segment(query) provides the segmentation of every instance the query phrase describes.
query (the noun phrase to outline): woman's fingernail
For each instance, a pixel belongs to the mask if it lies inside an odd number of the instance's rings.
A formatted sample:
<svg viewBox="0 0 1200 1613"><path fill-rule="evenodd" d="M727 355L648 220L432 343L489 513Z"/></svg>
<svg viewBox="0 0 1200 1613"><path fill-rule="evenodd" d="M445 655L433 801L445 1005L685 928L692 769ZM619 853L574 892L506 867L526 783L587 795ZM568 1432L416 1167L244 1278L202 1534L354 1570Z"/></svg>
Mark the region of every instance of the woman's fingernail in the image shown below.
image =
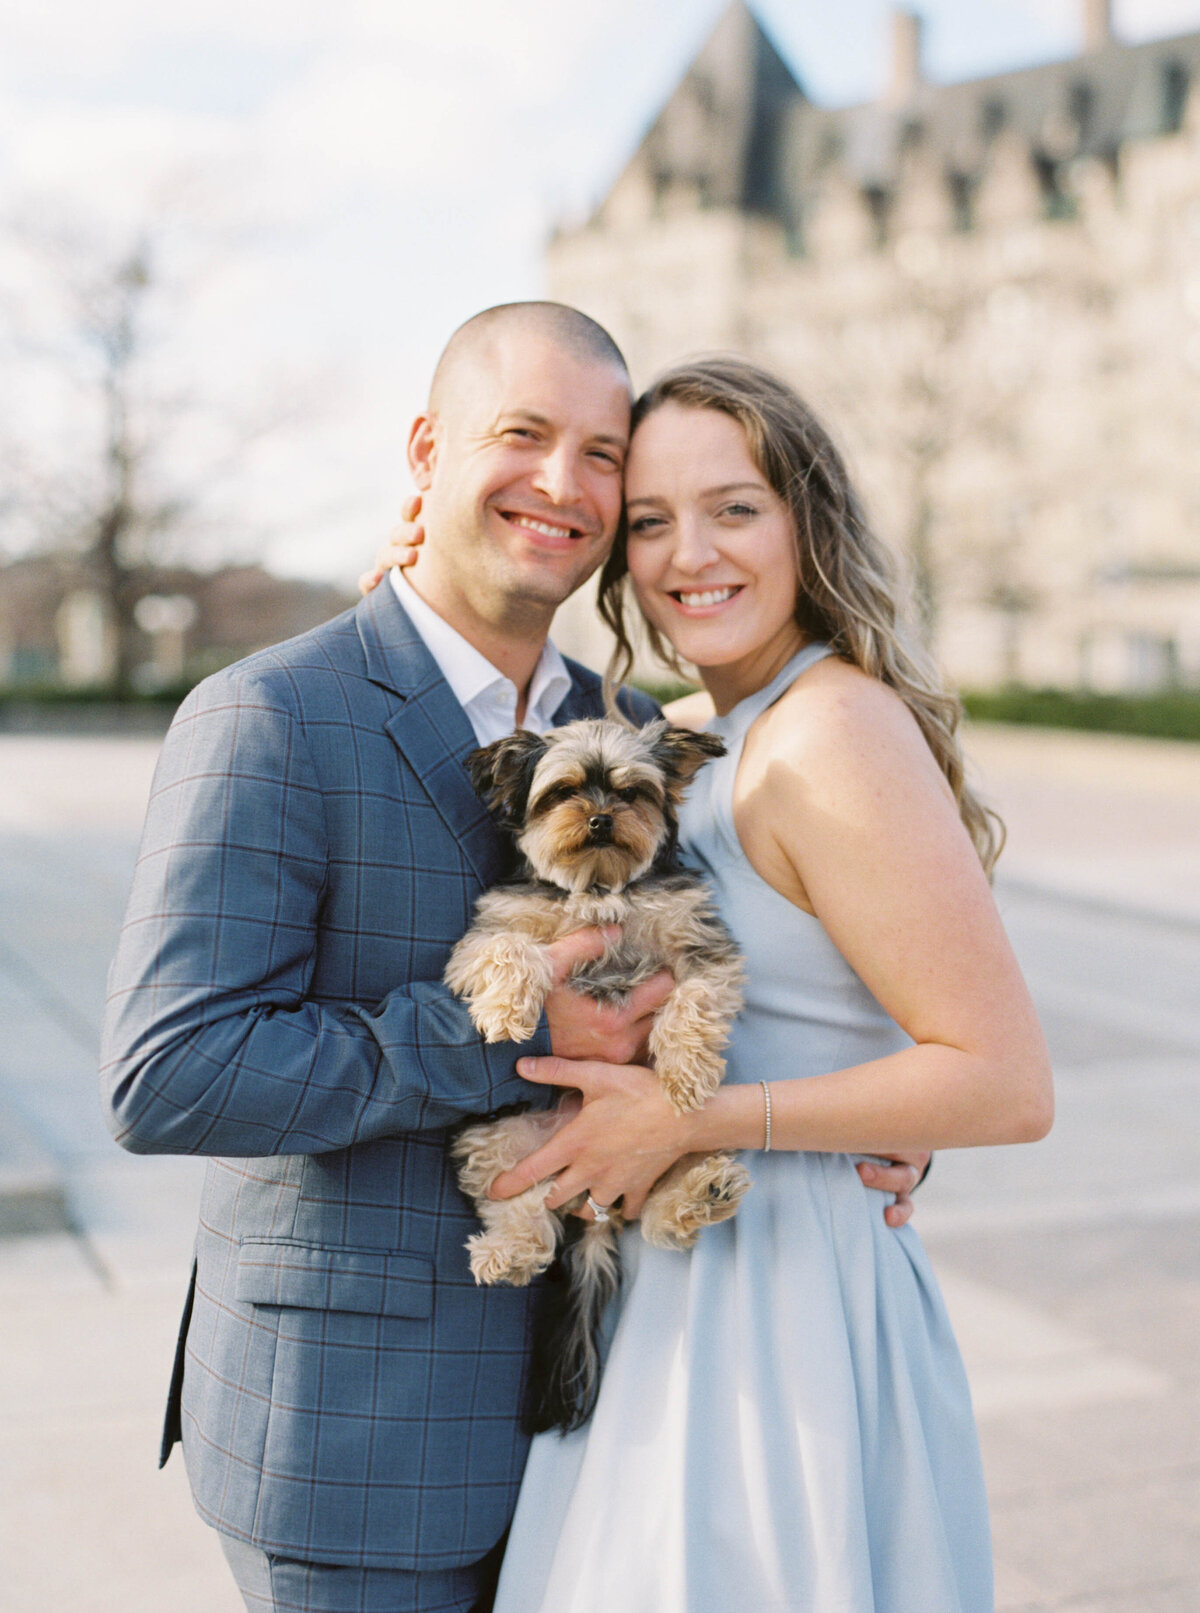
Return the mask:
<svg viewBox="0 0 1200 1613"><path fill-rule="evenodd" d="M532 1067L532 1061L527 1058L519 1058L515 1066L517 1073L523 1076L528 1075Z"/></svg>

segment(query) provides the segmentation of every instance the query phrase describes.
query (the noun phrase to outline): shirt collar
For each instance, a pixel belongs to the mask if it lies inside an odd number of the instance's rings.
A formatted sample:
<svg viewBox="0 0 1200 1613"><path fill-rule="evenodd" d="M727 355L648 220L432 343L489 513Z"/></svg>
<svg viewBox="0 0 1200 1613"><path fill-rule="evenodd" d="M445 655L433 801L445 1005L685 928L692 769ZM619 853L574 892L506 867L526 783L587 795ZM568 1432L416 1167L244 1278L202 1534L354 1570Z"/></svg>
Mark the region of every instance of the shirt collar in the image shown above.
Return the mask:
<svg viewBox="0 0 1200 1613"><path fill-rule="evenodd" d="M515 684L417 594L400 567L393 567L389 574L396 595L460 704L467 709L482 696L500 685L512 691L515 710ZM571 678L562 656L551 641L546 640L530 681L525 726L539 732L552 725L554 713L571 689Z"/></svg>

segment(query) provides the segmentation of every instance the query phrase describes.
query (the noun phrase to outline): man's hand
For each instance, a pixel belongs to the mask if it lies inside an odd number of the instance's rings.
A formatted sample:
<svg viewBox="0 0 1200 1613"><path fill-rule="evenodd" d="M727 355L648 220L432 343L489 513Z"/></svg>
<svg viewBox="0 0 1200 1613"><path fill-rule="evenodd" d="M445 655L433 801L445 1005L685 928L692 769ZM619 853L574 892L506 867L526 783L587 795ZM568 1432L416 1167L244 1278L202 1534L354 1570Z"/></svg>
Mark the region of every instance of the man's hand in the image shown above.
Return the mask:
<svg viewBox="0 0 1200 1613"><path fill-rule="evenodd" d="M546 999L545 1008L553 1053L562 1059L602 1061L609 1064L627 1064L644 1058L653 1018L674 987L673 976L662 971L636 987L623 1005L603 1004L569 987L569 976L581 963L601 956L607 945L621 934L617 927L603 929L584 929L567 936L546 948L552 962L554 984Z"/></svg>
<svg viewBox="0 0 1200 1613"><path fill-rule="evenodd" d="M858 1174L866 1186L896 1195L895 1202L884 1210L884 1220L891 1228L900 1228L912 1217L914 1206L911 1195L927 1167L931 1156L928 1152L915 1152L910 1154L895 1155L888 1166L863 1161L857 1165Z"/></svg>

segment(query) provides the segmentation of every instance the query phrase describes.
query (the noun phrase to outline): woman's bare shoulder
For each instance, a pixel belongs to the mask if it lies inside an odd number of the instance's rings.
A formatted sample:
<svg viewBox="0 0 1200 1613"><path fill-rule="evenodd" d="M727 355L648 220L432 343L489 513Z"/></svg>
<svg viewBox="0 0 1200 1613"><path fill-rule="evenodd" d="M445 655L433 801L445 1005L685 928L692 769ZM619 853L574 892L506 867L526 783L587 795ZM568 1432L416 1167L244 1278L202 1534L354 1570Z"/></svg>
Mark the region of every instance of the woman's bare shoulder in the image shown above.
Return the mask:
<svg viewBox="0 0 1200 1613"><path fill-rule="evenodd" d="M819 662L798 679L770 711L776 719L774 739L805 748L818 748L861 740L865 732L876 737L882 732L893 732L898 736L921 738L913 713L896 691L877 678L832 655Z"/></svg>
<svg viewBox="0 0 1200 1613"><path fill-rule="evenodd" d="M699 690L675 700L664 706L664 715L674 724L697 731L703 728L713 717L715 710L711 696L704 690Z"/></svg>
<svg viewBox="0 0 1200 1613"><path fill-rule="evenodd" d="M850 790L890 791L903 779L903 787L949 793L945 779L910 708L894 689L849 663L830 657L811 668L770 711L771 729L762 735L766 752L776 767L791 774L806 796L822 798L828 790L840 795Z"/></svg>

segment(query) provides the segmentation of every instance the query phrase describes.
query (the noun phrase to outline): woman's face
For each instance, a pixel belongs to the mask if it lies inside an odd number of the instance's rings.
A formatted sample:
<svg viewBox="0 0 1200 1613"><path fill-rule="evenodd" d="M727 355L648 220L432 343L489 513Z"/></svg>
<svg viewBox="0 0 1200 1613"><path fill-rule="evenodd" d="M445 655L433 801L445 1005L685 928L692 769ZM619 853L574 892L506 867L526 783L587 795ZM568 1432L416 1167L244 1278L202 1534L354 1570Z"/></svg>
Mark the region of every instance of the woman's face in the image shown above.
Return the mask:
<svg viewBox="0 0 1200 1613"><path fill-rule="evenodd" d="M804 640L794 616L798 582L793 524L788 508L757 469L741 424L722 412L667 402L650 414L634 432L626 467L629 570L640 609L682 657L703 670L723 669L727 678L743 668L753 688L755 672L766 668L768 678Z"/></svg>

